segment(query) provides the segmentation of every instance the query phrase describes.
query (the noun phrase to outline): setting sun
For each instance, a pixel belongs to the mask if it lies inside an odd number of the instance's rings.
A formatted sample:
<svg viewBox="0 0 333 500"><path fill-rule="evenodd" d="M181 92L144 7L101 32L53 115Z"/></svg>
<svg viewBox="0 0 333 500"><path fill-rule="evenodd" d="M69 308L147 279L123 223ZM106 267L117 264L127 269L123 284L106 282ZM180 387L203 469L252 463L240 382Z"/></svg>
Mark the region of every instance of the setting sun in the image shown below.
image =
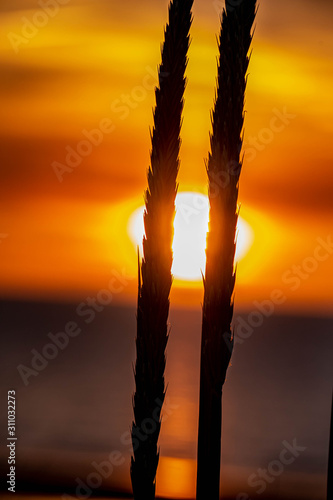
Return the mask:
<svg viewBox="0 0 333 500"><path fill-rule="evenodd" d="M332 427L333 271L333 145L333 1L187 0L146 0L139 5L133 0L1 0L0 61L4 71L0 83L0 229L1 399L8 425L2 429L9 445L0 449L0 465L7 479L0 492L3 500L48 500L138 499L187 500L328 500L331 488Z"/></svg>
<svg viewBox="0 0 333 500"><path fill-rule="evenodd" d="M175 278L188 281L197 281L201 280L201 272L205 272L205 259L206 235L208 230L209 214L209 202L207 196L201 194L196 192L179 192L176 198L176 213L174 222L173 261L172 272ZM253 232L250 226L243 219L239 217L237 228L237 240L235 261L238 262L248 252L253 240ZM130 236L135 246L139 246L141 256L142 254L142 241L144 233L144 225L143 221L144 205L133 213L130 219L128 228Z"/></svg>

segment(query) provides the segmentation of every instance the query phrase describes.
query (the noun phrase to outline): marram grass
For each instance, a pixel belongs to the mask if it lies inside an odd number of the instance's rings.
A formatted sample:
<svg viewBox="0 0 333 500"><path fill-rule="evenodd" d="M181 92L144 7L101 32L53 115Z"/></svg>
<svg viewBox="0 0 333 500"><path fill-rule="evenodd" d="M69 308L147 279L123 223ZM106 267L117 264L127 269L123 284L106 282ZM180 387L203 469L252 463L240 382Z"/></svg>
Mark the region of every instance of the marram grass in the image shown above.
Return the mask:
<svg viewBox="0 0 333 500"><path fill-rule="evenodd" d="M161 64L159 68L159 85L155 92L156 104L154 115L154 126L151 137L152 145L150 166L148 170L148 188L145 194L145 211L144 215L145 235L143 241L143 257L139 267L136 350L137 354L135 369L135 392L133 400L134 420L132 427L132 439L134 456L131 461L131 476L134 500L150 500L155 498L156 472L159 458L158 441L161 423L161 409L165 394L164 372L165 368L165 351L168 339L169 296L172 282L171 268L172 258L173 221L175 212L175 198L177 190L177 177L179 166L180 135L184 93L186 81L184 76L187 63L187 53L189 45L189 31L192 20L191 12L193 0L172 0L169 6L169 21L166 27Z"/></svg>
<svg viewBox="0 0 333 500"><path fill-rule="evenodd" d="M212 118L212 129L207 169L209 188L210 211L206 255L206 269L204 281L204 296L202 326L198 450L197 487L197 500L218 500L220 483L221 431L222 413L222 390L233 347L231 324L233 313L233 295L235 280L234 261L237 217L238 184L242 164L241 155L244 112L244 98L249 58L248 54L252 38L252 28L256 12L256 0L241 0L229 7L227 1L221 17L221 28L219 38L219 55L217 89Z"/></svg>

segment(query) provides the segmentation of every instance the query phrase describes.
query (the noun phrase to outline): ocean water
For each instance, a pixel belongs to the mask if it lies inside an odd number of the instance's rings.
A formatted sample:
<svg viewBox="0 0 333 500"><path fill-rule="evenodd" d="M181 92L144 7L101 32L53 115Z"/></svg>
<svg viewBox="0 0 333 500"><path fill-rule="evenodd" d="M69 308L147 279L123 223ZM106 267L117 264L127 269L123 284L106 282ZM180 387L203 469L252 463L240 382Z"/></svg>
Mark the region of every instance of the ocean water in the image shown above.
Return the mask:
<svg viewBox="0 0 333 500"><path fill-rule="evenodd" d="M3 327L0 349L2 378L0 390L1 404L4 409L8 390L16 390L17 426L17 493L34 491L81 496L85 498L106 492L130 492L129 468L131 449L129 434L132 419L133 365L135 358L135 306L108 307L92 316L78 316L75 305L9 302L2 302L0 308ZM243 492L251 498L301 498L315 500L325 499L333 372L332 368L333 318L271 315L255 328L250 327L248 313L236 313L236 318L241 318L243 339L238 336L223 392L222 489L225 498L235 498ZM199 310L172 309L170 317L171 329L167 355L166 381L168 385L160 442L161 454L156 493L171 498L190 498L194 496L199 383L201 314ZM54 343L52 335L65 331L66 327L77 334L69 338L67 345L57 349L45 346ZM278 463L284 450L295 445L298 455L280 471ZM1 475L7 474L7 451L4 446L1 451ZM1 413L0 428L1 438L6 437L6 411ZM105 466L105 475L99 485L97 479L102 461ZM269 470L269 480L260 478L260 469ZM46 352L49 358L42 357Z"/></svg>

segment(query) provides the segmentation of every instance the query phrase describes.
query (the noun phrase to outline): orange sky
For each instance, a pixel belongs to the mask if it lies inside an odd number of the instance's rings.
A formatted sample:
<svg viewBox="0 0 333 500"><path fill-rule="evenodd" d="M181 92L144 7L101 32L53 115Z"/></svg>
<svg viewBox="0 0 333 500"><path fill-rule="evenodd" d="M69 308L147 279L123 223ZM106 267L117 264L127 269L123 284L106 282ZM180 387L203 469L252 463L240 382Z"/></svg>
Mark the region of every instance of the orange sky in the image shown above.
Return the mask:
<svg viewBox="0 0 333 500"><path fill-rule="evenodd" d="M0 104L3 118L0 124L1 174L0 265L2 297L22 297L75 299L83 294L95 294L107 286L114 271L129 275L128 284L115 300L135 300L136 280L136 250L127 233L127 223L132 212L142 204L149 158L149 129L152 125L153 88L167 14L167 1L146 1L141 3L94 0L70 0L50 15L42 14L38 2L18 0L1 2L1 20L0 59L2 67ZM332 132L333 36L330 25L333 9L330 1L269 2L262 0L259 9L246 99L245 158L240 184L241 214L253 228L255 240L249 252L239 264L236 291L236 304L251 307L253 301L268 299L275 288L281 290L286 298L280 309L328 310L333 297L328 278L333 269L332 248L321 250L322 261L315 257L319 237L326 241L332 231ZM209 145L210 113L214 95L217 49L215 38L219 24L216 3L196 0L188 67L181 154L180 191L208 192L204 163ZM54 172L54 162L65 164L68 147L77 149L88 132L102 126L103 132L93 137L96 142L72 170L63 173L61 183ZM202 298L202 285L190 288L174 283L173 303L198 306Z"/></svg>

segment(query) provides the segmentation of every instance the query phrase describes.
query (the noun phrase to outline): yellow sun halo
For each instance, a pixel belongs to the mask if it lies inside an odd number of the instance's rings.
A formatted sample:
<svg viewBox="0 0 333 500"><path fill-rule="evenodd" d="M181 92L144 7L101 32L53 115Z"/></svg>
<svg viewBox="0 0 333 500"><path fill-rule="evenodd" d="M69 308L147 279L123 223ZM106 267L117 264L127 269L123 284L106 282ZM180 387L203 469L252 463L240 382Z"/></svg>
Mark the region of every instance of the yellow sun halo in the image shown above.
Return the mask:
<svg viewBox="0 0 333 500"><path fill-rule="evenodd" d="M174 222L173 259L172 273L175 278L188 281L196 281L201 280L201 271L205 272L205 259L206 235L208 230L209 212L209 202L207 196L194 192L179 192L176 198L176 213ZM253 239L253 232L251 228L243 219L239 217L237 228L237 240L235 260L237 262L246 254L252 243ZM141 256L142 254L142 241L144 233L144 226L143 219L144 207L140 207L132 215L129 222L129 234L135 246L139 246Z"/></svg>

